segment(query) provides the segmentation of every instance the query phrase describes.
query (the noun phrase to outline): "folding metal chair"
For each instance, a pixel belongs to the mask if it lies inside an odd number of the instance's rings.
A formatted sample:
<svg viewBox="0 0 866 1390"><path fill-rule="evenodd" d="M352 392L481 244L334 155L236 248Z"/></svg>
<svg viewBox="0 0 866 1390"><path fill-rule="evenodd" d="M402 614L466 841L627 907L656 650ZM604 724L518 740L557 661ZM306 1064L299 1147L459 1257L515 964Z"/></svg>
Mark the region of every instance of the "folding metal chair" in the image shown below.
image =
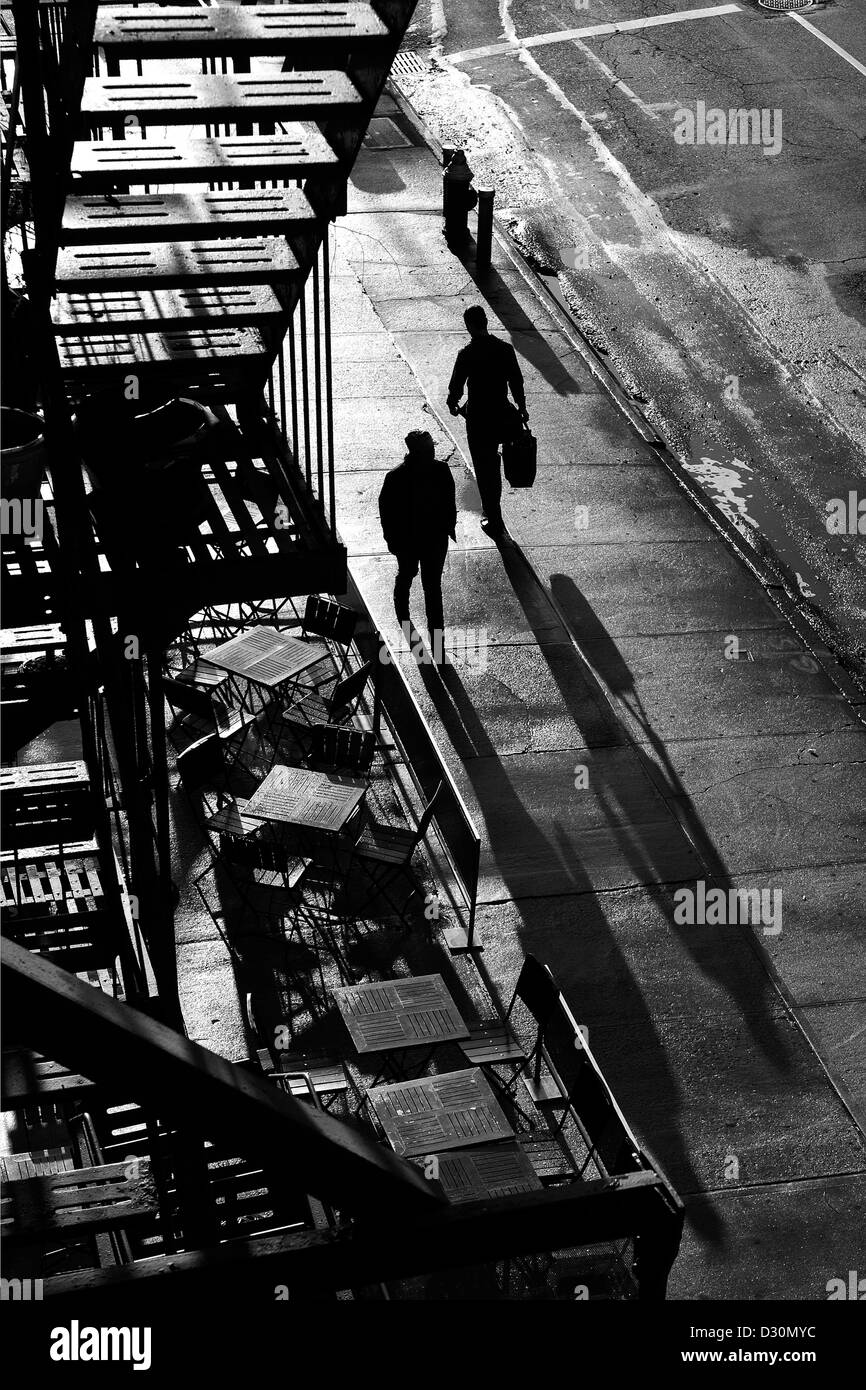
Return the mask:
<svg viewBox="0 0 866 1390"><path fill-rule="evenodd" d="M206 656L206 650L190 626L179 637L167 655L165 673L167 678L174 679L215 694L227 682L227 673L208 663Z"/></svg>
<svg viewBox="0 0 866 1390"><path fill-rule="evenodd" d="M415 831L374 822L367 823L351 848L352 862L358 863L370 883L370 891L358 913L362 915L366 907L381 896L406 925L407 907L419 888L418 883L410 882L410 890L401 907L392 896L391 887L402 877L409 877L413 855L427 834L443 784L441 782L426 806Z"/></svg>
<svg viewBox="0 0 866 1390"><path fill-rule="evenodd" d="M340 725L346 724L355 714L374 666L371 660L337 682L329 696L323 697L319 691L311 690L280 712L276 717L275 760L281 734L284 729L289 729L306 756L310 745L312 728L317 724Z"/></svg>
<svg viewBox="0 0 866 1390"><path fill-rule="evenodd" d="M554 1039L553 1051L546 1043L549 1062L560 1084L564 1110L552 1132L561 1133L569 1116L573 1119L588 1150L579 1172L582 1177L591 1161L602 1177L619 1173L640 1171L643 1165L638 1144L621 1115L609 1087L594 1062L579 1028L574 1022L568 1007L560 995L560 1014L562 1021L562 1036Z"/></svg>
<svg viewBox="0 0 866 1390"><path fill-rule="evenodd" d="M277 971L284 981L288 994L296 994L312 1017L318 1018L326 1006L327 992L318 954L309 947L298 930L295 915L300 907L302 897L296 886L303 874L303 867L299 868L294 879L275 886L257 883L253 872L243 888L230 870L229 877L245 908L254 912L259 930L249 930L240 917L234 930L230 930L214 881L215 866L209 864L193 881L197 893L235 965L248 973L255 968L269 968ZM257 888L261 888L266 896L257 902L254 895ZM313 973L318 973L320 988L318 992L312 981ZM285 932L287 918L291 918L290 935ZM209 878L212 882L208 892L202 884ZM274 900L275 892L281 894L279 903Z"/></svg>
<svg viewBox="0 0 866 1390"><path fill-rule="evenodd" d="M319 662L304 673L303 684L310 688L318 689L331 678L340 680L348 668L349 653L359 618L359 613L331 599L324 599L318 595L309 595L306 601L304 613L300 623L302 641L313 637L324 638L330 647L336 647L342 654L339 663L332 658Z"/></svg>
<svg viewBox="0 0 866 1390"><path fill-rule="evenodd" d="M308 1096L319 1109L329 1109L335 1098L348 1092L349 1081L344 1064L340 1058L319 1054L293 1053L278 1045L282 1039L282 1030L275 1029L273 1040L267 1039L257 1017L252 992L244 995L244 1020L247 1027L251 1048L263 1073L269 1076L287 1092L296 1098Z"/></svg>
<svg viewBox="0 0 866 1390"><path fill-rule="evenodd" d="M307 764L311 769L339 772L363 777L369 773L376 750L376 738L372 732L328 724L312 726L309 739L309 753L306 759Z"/></svg>
<svg viewBox="0 0 866 1390"><path fill-rule="evenodd" d="M540 1099L542 1086L540 1070L545 1029L558 1004L560 991L549 967L530 954L524 960L510 1003L503 1019L470 1028L470 1038L457 1044L470 1064L487 1068L499 1065L508 1065L514 1069L506 1089L510 1089L525 1064L534 1063L532 1078L527 1077L527 1085L534 1100ZM517 1000L525 1006L534 1023L534 1041L527 1052L510 1023Z"/></svg>
<svg viewBox="0 0 866 1390"><path fill-rule="evenodd" d="M229 772L226 766L220 739L214 732L190 745L178 755L176 760L181 784L196 814L200 814L194 799L195 793L202 793L204 801L202 827L208 835L225 836L233 840L256 839L266 828L261 820L244 816L249 799L235 795L229 783ZM215 798L213 810L208 802L209 793Z"/></svg>
<svg viewBox="0 0 866 1390"><path fill-rule="evenodd" d="M186 747L208 735L215 735L227 752L235 743L234 758L238 758L250 731L256 722L256 715L239 708L229 708L206 692L174 679L164 679L162 683L164 692L175 717L175 725L169 735L176 752L180 751L173 735L179 731L187 737Z"/></svg>

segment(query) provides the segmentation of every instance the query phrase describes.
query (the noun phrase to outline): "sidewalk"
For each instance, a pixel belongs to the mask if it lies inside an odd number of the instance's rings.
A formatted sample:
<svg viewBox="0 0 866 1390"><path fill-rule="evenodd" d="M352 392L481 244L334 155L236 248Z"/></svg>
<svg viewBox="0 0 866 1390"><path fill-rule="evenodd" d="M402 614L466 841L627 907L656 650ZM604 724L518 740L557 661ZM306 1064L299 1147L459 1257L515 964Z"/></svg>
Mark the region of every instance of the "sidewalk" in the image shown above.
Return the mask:
<svg viewBox="0 0 866 1390"><path fill-rule="evenodd" d="M406 670L483 837L478 916L485 969L507 999L526 950L545 959L559 979L629 1120L689 1204L687 1231L671 1284L671 1298L824 1299L827 1281L863 1266L862 1217L866 1188L864 1028L863 807L866 802L866 730L823 668L824 654L803 649L766 594L618 413L500 247L482 294L441 237L439 166L388 97L383 100L350 185L349 215L337 225L333 284L338 521L356 581L384 633L398 639L391 598L394 564L382 542L376 503L385 471L400 461L407 430L427 427L454 471L460 516L445 576L446 624L481 634L487 648L455 656L444 680L406 658ZM504 494L504 513L516 545L498 550L479 529L479 495L466 462L464 429L445 412L446 389L468 303L485 302L493 331L512 339L521 361L541 468L533 491ZM723 888L781 891L781 931L758 924L677 925L673 893L702 881ZM416 588L412 611L422 629L423 601ZM748 657L725 659L734 637Z"/></svg>

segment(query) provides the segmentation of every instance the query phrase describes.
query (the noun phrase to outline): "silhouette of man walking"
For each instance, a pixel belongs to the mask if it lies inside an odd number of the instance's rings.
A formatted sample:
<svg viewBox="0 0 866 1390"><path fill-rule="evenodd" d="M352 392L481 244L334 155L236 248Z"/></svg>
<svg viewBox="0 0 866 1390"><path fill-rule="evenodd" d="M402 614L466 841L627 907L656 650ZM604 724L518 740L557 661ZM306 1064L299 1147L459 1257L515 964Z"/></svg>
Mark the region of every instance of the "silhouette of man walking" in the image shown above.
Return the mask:
<svg viewBox="0 0 866 1390"><path fill-rule="evenodd" d="M394 602L397 619L411 645L410 593L412 584L420 569L432 654L437 665L444 665L444 620L441 581L450 539L456 539L457 512L454 481L448 464L436 460L434 440L426 431L412 430L406 437L407 453L403 462L388 473L380 491L379 510L383 533L388 549L397 557L398 569L394 587Z"/></svg>
<svg viewBox="0 0 866 1390"><path fill-rule="evenodd" d="M513 346L488 333L486 313L482 306L472 306L464 313L464 322L472 340L458 352L450 381L447 400L452 415L465 413L468 445L482 501L482 527L495 540L505 536L501 507L502 482L499 444L514 434L508 418L513 414L508 402L509 389L522 421L528 420L522 375ZM464 389L468 391L465 409L459 408Z"/></svg>

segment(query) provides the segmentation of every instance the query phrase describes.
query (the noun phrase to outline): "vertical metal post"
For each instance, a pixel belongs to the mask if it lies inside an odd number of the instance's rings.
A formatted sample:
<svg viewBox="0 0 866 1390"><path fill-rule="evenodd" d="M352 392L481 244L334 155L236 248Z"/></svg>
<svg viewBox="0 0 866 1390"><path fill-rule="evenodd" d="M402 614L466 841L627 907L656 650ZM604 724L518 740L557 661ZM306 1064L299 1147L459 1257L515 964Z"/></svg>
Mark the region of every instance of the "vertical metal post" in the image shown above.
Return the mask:
<svg viewBox="0 0 866 1390"><path fill-rule="evenodd" d="M333 421L332 356L330 300L329 229L326 223L323 239L323 277L324 299L326 421L327 435L327 452L329 487L329 523L332 537L336 532L335 476Z"/></svg>
<svg viewBox="0 0 866 1390"><path fill-rule="evenodd" d="M306 282L300 300L299 332L301 341L301 371L305 464L306 479L308 488L312 490L309 401L309 393L307 343L306 302Z"/></svg>
<svg viewBox="0 0 866 1390"><path fill-rule="evenodd" d="M293 309L289 330L289 358L292 424L292 454L295 467L300 469L299 445L298 436L297 379L297 369L295 335L296 331L296 317Z"/></svg>
<svg viewBox="0 0 866 1390"><path fill-rule="evenodd" d="M324 511L324 465L323 454L322 409L321 337L320 324L320 290L318 252L313 260L314 335L314 376L316 411L316 443L318 499Z"/></svg>
<svg viewBox="0 0 866 1390"><path fill-rule="evenodd" d="M280 431L283 444L287 445L286 408L285 355L285 339L282 340L277 356L278 372Z"/></svg>
<svg viewBox="0 0 866 1390"><path fill-rule="evenodd" d="M494 188L478 188L477 234L476 253L476 272L480 275L485 275L490 272L492 255L493 215L495 192Z"/></svg>

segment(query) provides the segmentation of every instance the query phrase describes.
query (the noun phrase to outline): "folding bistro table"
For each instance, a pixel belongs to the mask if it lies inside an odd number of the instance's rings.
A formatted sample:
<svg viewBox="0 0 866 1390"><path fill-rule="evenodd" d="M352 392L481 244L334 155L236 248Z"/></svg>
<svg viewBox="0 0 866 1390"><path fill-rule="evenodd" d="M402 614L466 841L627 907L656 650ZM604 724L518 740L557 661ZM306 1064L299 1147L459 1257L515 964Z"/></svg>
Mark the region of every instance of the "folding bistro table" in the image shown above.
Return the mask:
<svg viewBox="0 0 866 1390"><path fill-rule="evenodd" d="M480 1067L428 1076L417 1080L373 1087L368 1090L367 1096L391 1146L398 1155L408 1157L479 1145L514 1137L514 1133Z"/></svg>
<svg viewBox="0 0 866 1390"><path fill-rule="evenodd" d="M267 626L256 626L245 631L207 653L202 660L271 694L309 668L329 657L329 650L324 644L302 640L286 632Z"/></svg>
<svg viewBox="0 0 866 1390"><path fill-rule="evenodd" d="M269 771L248 802L244 812L244 816L339 835L366 794L368 782L351 777L317 772L302 768L279 765Z"/></svg>
<svg viewBox="0 0 866 1390"><path fill-rule="evenodd" d="M334 842L332 861L324 867L330 875L326 904L329 915L332 911L339 858L339 846L337 839L366 796L367 781L341 775L321 773L302 768L279 765L271 769L247 804L244 816L293 827L300 832L301 849L319 863L323 835ZM351 978L333 941L328 938L327 943L339 966L342 978Z"/></svg>
<svg viewBox="0 0 866 1390"><path fill-rule="evenodd" d="M382 1052L387 1056L382 1073L388 1069L404 1077L403 1054L410 1049L424 1047L429 1049L423 1066L436 1046L447 1041L463 1040L469 1037L469 1031L440 974L431 974L388 981L356 984L333 989L332 993L359 1057Z"/></svg>
<svg viewBox="0 0 866 1390"><path fill-rule="evenodd" d="M543 1185L525 1151L518 1143L503 1141L475 1148L446 1153L438 1157L435 1173L444 1193L452 1203L493 1199L518 1193L543 1189ZM427 1156L422 1160L412 1160L426 1165Z"/></svg>

